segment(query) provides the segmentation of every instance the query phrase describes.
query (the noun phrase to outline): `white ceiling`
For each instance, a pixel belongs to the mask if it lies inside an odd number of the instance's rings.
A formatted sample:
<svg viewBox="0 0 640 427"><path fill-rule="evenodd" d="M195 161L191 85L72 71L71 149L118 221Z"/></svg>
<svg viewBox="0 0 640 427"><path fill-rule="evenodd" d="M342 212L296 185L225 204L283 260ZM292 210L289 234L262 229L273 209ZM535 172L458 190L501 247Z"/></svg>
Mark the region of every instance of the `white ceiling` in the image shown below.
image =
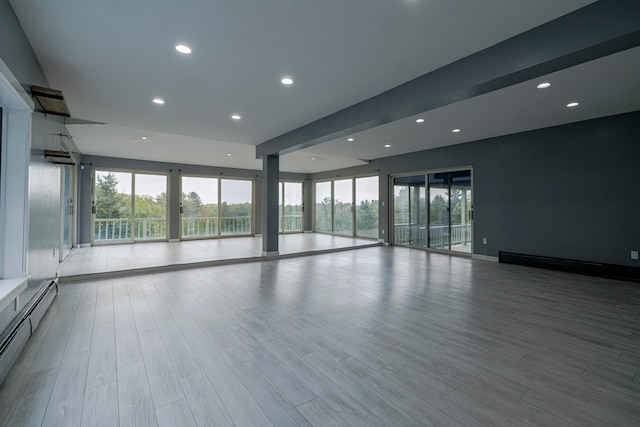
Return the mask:
<svg viewBox="0 0 640 427"><path fill-rule="evenodd" d="M263 0L258 2L186 0L181 1L153 0L90 2L79 0L10 0L52 87L62 90L73 116L105 124L68 126L81 153L174 162L257 169L262 165L255 157L255 145L323 117L593 2L589 0L349 0ZM412 117L358 133L355 142L333 141L281 157L281 171L311 173L362 164L361 159L371 159L639 109L640 50L634 49L550 75L554 85L545 91L535 90L534 82L524 83L425 113L425 122L418 126ZM194 48L191 56L179 55L173 48L180 41ZM283 75L291 75L296 82L288 88L278 82ZM571 111L563 105L575 98L582 104ZM150 102L157 95L167 100L162 107ZM229 117L236 112L243 118L236 122ZM450 131L455 126L464 130L455 136Z"/></svg>

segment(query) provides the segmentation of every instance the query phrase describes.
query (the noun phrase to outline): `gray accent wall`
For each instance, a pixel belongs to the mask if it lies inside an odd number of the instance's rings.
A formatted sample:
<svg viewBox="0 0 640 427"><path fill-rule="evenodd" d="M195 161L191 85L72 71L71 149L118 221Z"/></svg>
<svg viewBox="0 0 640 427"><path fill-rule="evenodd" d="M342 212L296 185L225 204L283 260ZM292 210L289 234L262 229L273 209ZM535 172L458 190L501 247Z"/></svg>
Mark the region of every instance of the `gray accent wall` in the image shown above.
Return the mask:
<svg viewBox="0 0 640 427"><path fill-rule="evenodd" d="M389 176L437 169L473 166L474 254L496 257L502 251L640 267L640 262L630 259L630 250L640 250L640 126L640 111L538 130L376 160L368 165L311 175L313 180L377 173L380 177L380 200L386 203L380 210L380 237L389 242ZM482 238L488 238L488 245L481 245Z"/></svg>
<svg viewBox="0 0 640 427"><path fill-rule="evenodd" d="M83 245L90 244L92 235L91 222L92 222L91 207L94 170L123 170L139 172L150 172L165 173L169 175L169 239L180 239L180 218L179 214L180 194L180 175L187 175L217 178L241 178L254 180L254 226L255 234L262 234L262 170L253 170L181 164L97 156L83 155L80 177L80 203L78 211L79 221L79 242ZM280 180L302 181L310 177L305 174L286 173L280 172Z"/></svg>
<svg viewBox="0 0 640 427"><path fill-rule="evenodd" d="M24 195L29 204L29 227L27 269L30 276L27 289L19 296L20 304L17 312L12 304L0 313L0 333L12 322L20 310L43 286L56 276L58 266L61 229L60 207L61 167L45 161L43 149L59 150L63 148L59 134L67 134L63 118L35 112L32 118L31 141L31 158L29 168L29 193ZM29 94L31 85L50 86L23 31L8 0L0 0L0 57ZM73 142L68 140L67 145L73 147ZM17 199L14 203L22 203Z"/></svg>

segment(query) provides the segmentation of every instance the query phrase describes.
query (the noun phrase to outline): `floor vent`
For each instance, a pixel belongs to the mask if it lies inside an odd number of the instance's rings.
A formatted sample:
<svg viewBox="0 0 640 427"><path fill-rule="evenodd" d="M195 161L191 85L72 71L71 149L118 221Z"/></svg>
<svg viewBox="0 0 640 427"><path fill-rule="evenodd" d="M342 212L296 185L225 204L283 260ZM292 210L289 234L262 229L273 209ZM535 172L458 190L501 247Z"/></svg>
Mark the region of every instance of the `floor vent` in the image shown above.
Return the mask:
<svg viewBox="0 0 640 427"><path fill-rule="evenodd" d="M42 289L39 293L22 311L15 320L0 337L0 384L2 383L33 333L57 294L58 289L56 280L52 280L46 285Z"/></svg>
<svg viewBox="0 0 640 427"><path fill-rule="evenodd" d="M568 259L531 255L520 254L500 251L499 256L499 262L561 271L594 276L610 278L640 282L640 267L635 267L611 264L599 263Z"/></svg>

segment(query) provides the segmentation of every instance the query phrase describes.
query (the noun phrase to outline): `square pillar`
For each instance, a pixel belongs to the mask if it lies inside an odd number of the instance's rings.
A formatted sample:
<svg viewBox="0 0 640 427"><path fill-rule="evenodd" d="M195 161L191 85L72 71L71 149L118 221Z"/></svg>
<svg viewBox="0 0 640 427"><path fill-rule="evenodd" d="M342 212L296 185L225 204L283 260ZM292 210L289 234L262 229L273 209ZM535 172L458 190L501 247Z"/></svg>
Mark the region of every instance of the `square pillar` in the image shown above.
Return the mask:
<svg viewBox="0 0 640 427"><path fill-rule="evenodd" d="M262 202L262 256L267 257L278 256L279 222L279 154L263 156Z"/></svg>

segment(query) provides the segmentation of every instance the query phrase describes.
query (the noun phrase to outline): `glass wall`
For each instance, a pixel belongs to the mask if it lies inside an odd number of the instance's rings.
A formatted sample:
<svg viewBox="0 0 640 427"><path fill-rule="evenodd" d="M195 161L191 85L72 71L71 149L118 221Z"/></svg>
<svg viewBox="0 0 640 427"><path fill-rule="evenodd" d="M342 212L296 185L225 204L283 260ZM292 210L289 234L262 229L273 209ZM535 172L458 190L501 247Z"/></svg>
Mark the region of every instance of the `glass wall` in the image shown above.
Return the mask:
<svg viewBox="0 0 640 427"><path fill-rule="evenodd" d="M378 238L378 224L379 210L378 206L379 178L375 176L357 178L339 179L333 181L315 182L315 231L332 233L340 235L374 238Z"/></svg>
<svg viewBox="0 0 640 427"><path fill-rule="evenodd" d="M193 177L182 176L182 204L181 208L182 216L181 222L182 238L199 238L216 237L219 235L218 230L218 205L219 201L218 194L218 178Z"/></svg>
<svg viewBox="0 0 640 427"><path fill-rule="evenodd" d="M303 182L280 182L280 206L279 216L280 232L303 232Z"/></svg>

